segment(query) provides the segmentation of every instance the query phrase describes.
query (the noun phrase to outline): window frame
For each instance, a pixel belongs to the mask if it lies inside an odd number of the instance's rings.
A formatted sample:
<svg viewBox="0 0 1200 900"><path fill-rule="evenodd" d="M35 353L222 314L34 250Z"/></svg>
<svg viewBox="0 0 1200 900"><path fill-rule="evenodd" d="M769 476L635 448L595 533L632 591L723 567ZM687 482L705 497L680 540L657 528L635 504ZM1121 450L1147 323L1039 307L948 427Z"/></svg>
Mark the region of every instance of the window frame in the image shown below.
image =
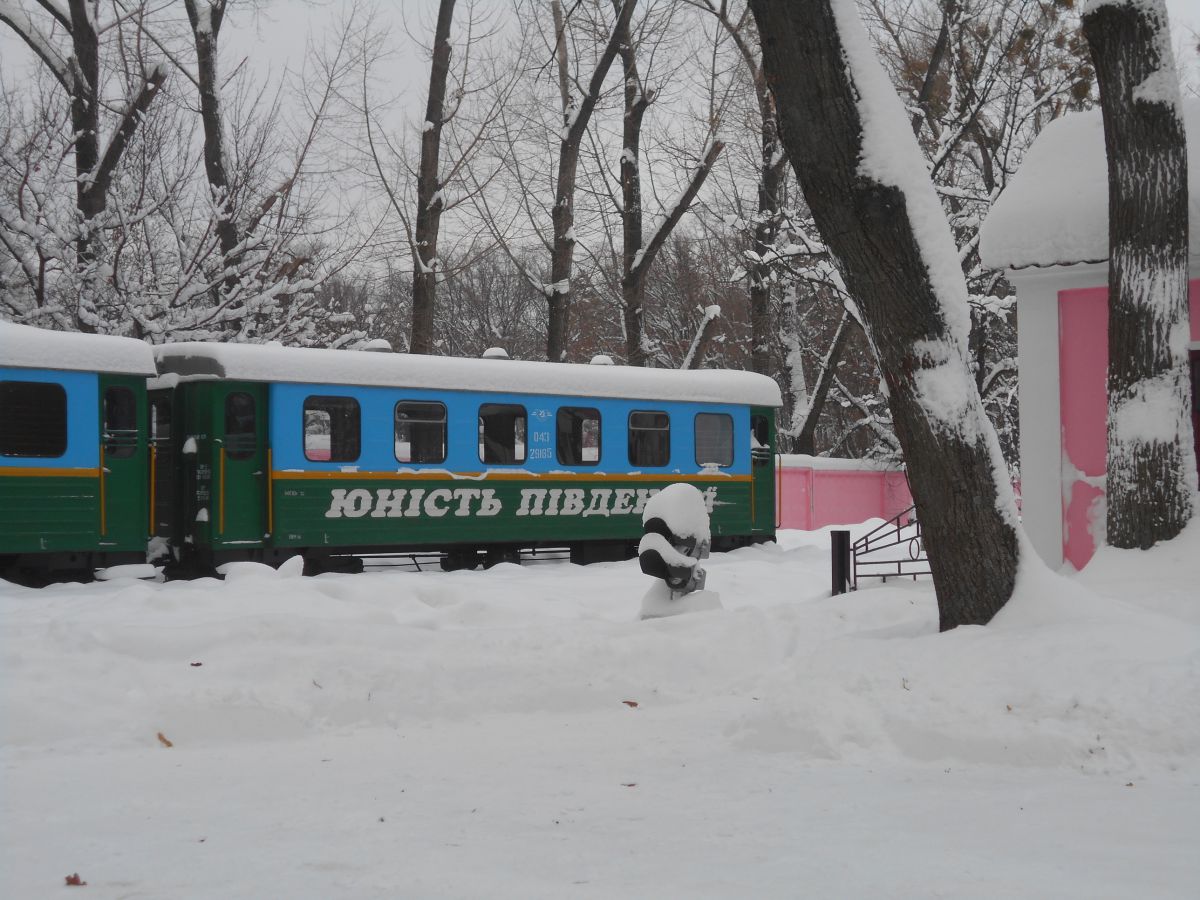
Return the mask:
<svg viewBox="0 0 1200 900"><path fill-rule="evenodd" d="M362 456L362 410L360 401L355 396L347 395L312 394L305 397L301 411L301 447L305 460L310 462L344 464L357 462ZM309 455L307 419L310 411L310 403L316 401L322 403L311 410L313 412L325 412L329 417L329 457L322 459L315 459ZM353 406L352 418L354 425L353 455L335 456L335 442L336 404L343 402Z"/></svg>
<svg viewBox="0 0 1200 900"><path fill-rule="evenodd" d="M258 448L258 436L260 411L258 401L254 394L244 390L234 390L226 394L223 402L222 442L227 458L231 460L244 460L253 458ZM251 429L242 431L231 431L229 427L230 421L230 403L236 397L244 397L249 400L252 411ZM248 435L250 440L243 440ZM231 436L237 440L230 441Z"/></svg>
<svg viewBox="0 0 1200 900"><path fill-rule="evenodd" d="M53 444L48 443L36 448L39 452L24 452L29 447L18 447L14 444L11 449L3 441L10 440L16 435L10 424L12 420L10 414L4 417L5 424L4 437L0 442L0 456L11 459L57 459L67 455L70 439L70 425L69 398L66 386L56 381L4 379L0 381L0 393L4 392L6 386L15 385L32 388L36 391L46 389L47 394L53 394L53 401L56 405L61 400L61 436L56 431L55 438L61 437L61 444L57 441ZM47 410L47 397L42 397L29 404L30 409ZM43 424L34 423L39 434L43 429ZM58 409L49 410L48 415L57 415Z"/></svg>
<svg viewBox="0 0 1200 900"><path fill-rule="evenodd" d="M601 411L595 407L561 406L556 409L555 420L555 457L559 465L586 467L594 467L600 464L603 454L603 417ZM580 456L578 460L564 459L563 452L564 443L562 439L562 417L564 413L573 414L589 413L593 415L579 415L576 421L580 422L579 446ZM583 423L591 420L596 421L596 459L591 461L583 459Z"/></svg>
<svg viewBox="0 0 1200 900"><path fill-rule="evenodd" d="M478 434L477 449L479 460L483 465L524 465L529 459L529 417L527 408L522 404L501 402L481 403L477 411ZM520 418L524 420L524 433L523 452L520 458L516 458L516 432L514 419L513 449L513 461L488 460L486 457L485 428L484 422L485 410L520 410Z"/></svg>
<svg viewBox="0 0 1200 900"><path fill-rule="evenodd" d="M627 453L629 466L640 468L662 468L670 465L671 459L671 414L665 410L631 410L627 418ZM635 461L633 457L633 436L635 431L652 432L662 432L666 434L665 451L665 460L661 463L650 463ZM664 417L666 421L666 428L657 428L641 426L634 426L633 418L640 415L659 415Z"/></svg>
<svg viewBox="0 0 1200 900"><path fill-rule="evenodd" d="M728 413L714 412L696 412L693 418L693 448L696 465L703 468L713 466L720 468L727 468L732 467L736 459L735 438L736 427L733 416ZM724 463L717 461L701 461L699 452L700 444L700 423L702 418L707 419L725 419L728 423L728 462Z"/></svg>
<svg viewBox="0 0 1200 900"><path fill-rule="evenodd" d="M444 464L448 458L449 446L448 421L448 409L445 403L435 400L409 400L404 399L396 401L393 407L393 454L397 462L407 465L435 465ZM405 404L440 407L442 415L440 420L430 419L412 419L407 421L413 424L430 424L440 422L441 428L441 436L442 454L440 459L432 460L403 460L399 457L397 448L399 443L398 437L399 415L400 407Z"/></svg>
<svg viewBox="0 0 1200 900"><path fill-rule="evenodd" d="M123 385L108 385L104 390L102 397L102 415L101 428L105 459L124 459L133 457L137 451L140 435L138 423L137 397L132 389ZM113 428L109 412L119 409L132 415L130 427ZM122 395L123 409L115 402L110 406L110 398L112 394Z"/></svg>

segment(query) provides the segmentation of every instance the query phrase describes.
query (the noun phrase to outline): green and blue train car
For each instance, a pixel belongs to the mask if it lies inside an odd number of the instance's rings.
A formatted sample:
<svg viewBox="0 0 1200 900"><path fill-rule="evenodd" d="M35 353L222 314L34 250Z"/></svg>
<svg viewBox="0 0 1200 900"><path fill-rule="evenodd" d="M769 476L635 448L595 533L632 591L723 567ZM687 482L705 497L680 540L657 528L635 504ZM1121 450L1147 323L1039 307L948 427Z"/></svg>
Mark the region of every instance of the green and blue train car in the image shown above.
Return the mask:
<svg viewBox="0 0 1200 900"><path fill-rule="evenodd" d="M151 390L152 409L169 404L170 430L176 484L162 486L160 496L175 491L174 520L164 524L180 566L204 571L227 560L246 559L271 563L302 553L311 571L337 567L350 555L426 550L444 551L447 568L514 558L522 548L567 547L578 562L632 557L641 531L641 511L647 499L668 483L686 481L703 490L711 512L714 544L718 549L771 539L775 532L774 427L780 391L772 380L749 372L649 370L626 367L439 358L401 354L234 345L178 344L155 348L160 377Z"/></svg>
<svg viewBox="0 0 1200 900"><path fill-rule="evenodd" d="M94 568L153 560L177 576L211 574L224 562L251 560L274 564L302 554L308 571L356 568L364 555L436 551L448 569L517 558L522 549L566 548L579 563L632 557L641 533L641 513L648 498L670 482L689 482L702 490L710 510L714 549L724 549L773 538L776 524L774 448L779 389L771 379L747 372L654 370L608 365L575 365L230 344L179 343L153 347L131 339L53 332L0 322L0 576L30 581L89 576Z"/></svg>
<svg viewBox="0 0 1200 900"><path fill-rule="evenodd" d="M0 322L0 575L36 583L51 574L57 579L89 578L95 568L146 561L150 498L151 453L147 433L146 379L156 373L150 347L133 339L67 334Z"/></svg>

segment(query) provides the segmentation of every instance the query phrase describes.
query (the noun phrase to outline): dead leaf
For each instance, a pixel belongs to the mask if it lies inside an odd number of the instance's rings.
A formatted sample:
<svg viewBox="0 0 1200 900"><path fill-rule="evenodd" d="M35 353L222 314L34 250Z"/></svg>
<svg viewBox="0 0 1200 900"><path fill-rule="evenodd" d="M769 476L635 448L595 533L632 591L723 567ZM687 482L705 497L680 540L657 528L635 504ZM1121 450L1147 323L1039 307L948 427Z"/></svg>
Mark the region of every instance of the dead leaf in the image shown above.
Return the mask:
<svg viewBox="0 0 1200 900"><path fill-rule="evenodd" d="M203 665L203 663L199 661L196 661L191 663L190 664L191 667L199 667Z"/></svg>
<svg viewBox="0 0 1200 900"><path fill-rule="evenodd" d="M86 886L87 882L81 880L77 872L65 877L65 882L66 886Z"/></svg>
<svg viewBox="0 0 1200 900"><path fill-rule="evenodd" d="M1134 787L1134 783L1132 782L1130 782L1125 785L1127 787Z"/></svg>
<svg viewBox="0 0 1200 900"><path fill-rule="evenodd" d="M622 783L622 786L629 788L637 787L637 783Z"/></svg>
<svg viewBox="0 0 1200 900"><path fill-rule="evenodd" d="M173 747L173 742L168 739L162 732L158 732L157 737L161 744L165 747L169 748Z"/></svg>
<svg viewBox="0 0 1200 900"><path fill-rule="evenodd" d="M623 704L631 708L638 708L639 704L637 700L627 700L622 701Z"/></svg>
<svg viewBox="0 0 1200 900"><path fill-rule="evenodd" d="M1011 705L1007 705L1006 703L1006 708L1009 712L1013 711L1013 707Z"/></svg>

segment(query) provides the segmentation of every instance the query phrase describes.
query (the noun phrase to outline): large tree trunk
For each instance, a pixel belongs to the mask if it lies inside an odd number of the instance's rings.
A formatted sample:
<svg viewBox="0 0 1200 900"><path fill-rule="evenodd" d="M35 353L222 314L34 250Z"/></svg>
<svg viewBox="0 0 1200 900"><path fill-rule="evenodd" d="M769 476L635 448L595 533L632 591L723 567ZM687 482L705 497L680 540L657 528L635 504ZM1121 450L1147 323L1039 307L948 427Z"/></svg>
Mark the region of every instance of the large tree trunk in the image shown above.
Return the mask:
<svg viewBox="0 0 1200 900"><path fill-rule="evenodd" d="M1188 363L1188 211L1186 143L1177 76L1173 65L1165 4L1160 0L1092 3L1083 16L1083 29L1091 49L1100 89L1108 162L1110 263L1109 268L1107 480L1107 541L1114 547L1143 549L1176 536L1191 517L1196 470L1192 449Z"/></svg>
<svg viewBox="0 0 1200 900"><path fill-rule="evenodd" d="M412 248L414 265L412 301L412 320L409 349L411 353L429 354L433 352L436 287L439 266L437 256L441 214L445 204L441 192L442 186L439 180L441 136L444 120L444 107L451 53L450 36L455 0L440 0L432 55L430 81L417 181L417 205Z"/></svg>
<svg viewBox="0 0 1200 900"><path fill-rule="evenodd" d="M853 0L750 0L763 42L764 69L777 101L782 138L823 238L838 260L849 294L855 298L884 376L896 430L908 465L909 481L920 515L938 600L941 629L988 622L1011 596L1018 569L1018 539L1015 503L994 432L983 411L966 362L967 311L966 288L950 234L901 105L873 54Z"/></svg>

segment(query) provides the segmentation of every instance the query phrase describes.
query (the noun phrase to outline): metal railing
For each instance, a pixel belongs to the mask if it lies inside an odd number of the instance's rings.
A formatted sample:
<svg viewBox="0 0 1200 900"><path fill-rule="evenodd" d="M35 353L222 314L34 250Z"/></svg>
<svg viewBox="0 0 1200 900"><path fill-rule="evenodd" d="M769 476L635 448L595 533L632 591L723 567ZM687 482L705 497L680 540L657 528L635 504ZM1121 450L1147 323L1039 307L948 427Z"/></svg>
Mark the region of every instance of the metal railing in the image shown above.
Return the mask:
<svg viewBox="0 0 1200 900"><path fill-rule="evenodd" d="M859 578L880 578L885 581L890 577L912 577L914 581L920 575L932 575L924 545L921 525L913 506L896 515L857 540L851 545L850 589L857 590Z"/></svg>

